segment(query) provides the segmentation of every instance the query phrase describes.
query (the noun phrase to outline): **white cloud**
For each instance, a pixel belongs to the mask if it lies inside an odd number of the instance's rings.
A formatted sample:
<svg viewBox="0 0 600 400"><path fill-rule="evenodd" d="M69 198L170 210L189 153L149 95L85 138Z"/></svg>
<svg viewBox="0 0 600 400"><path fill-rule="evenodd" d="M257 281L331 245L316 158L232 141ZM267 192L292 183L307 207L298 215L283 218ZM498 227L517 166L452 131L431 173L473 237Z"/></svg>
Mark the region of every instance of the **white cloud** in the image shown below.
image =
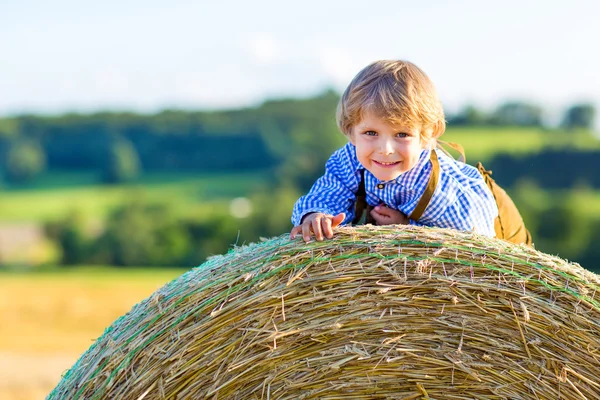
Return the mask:
<svg viewBox="0 0 600 400"><path fill-rule="evenodd" d="M96 92L102 96L110 97L116 94L119 97L128 92L128 79L124 71L114 66L110 66L106 65L96 69L92 73L92 80L95 84L96 88Z"/></svg>
<svg viewBox="0 0 600 400"><path fill-rule="evenodd" d="M363 64L360 56L352 56L350 51L338 47L326 46L322 46L318 52L319 61L326 76L333 84L343 89L359 71L362 67L366 66L366 62Z"/></svg>
<svg viewBox="0 0 600 400"><path fill-rule="evenodd" d="M248 48L254 60L259 64L264 66L276 63L280 58L280 45L273 35L268 33L262 32L264 33L256 33L251 36L248 42Z"/></svg>

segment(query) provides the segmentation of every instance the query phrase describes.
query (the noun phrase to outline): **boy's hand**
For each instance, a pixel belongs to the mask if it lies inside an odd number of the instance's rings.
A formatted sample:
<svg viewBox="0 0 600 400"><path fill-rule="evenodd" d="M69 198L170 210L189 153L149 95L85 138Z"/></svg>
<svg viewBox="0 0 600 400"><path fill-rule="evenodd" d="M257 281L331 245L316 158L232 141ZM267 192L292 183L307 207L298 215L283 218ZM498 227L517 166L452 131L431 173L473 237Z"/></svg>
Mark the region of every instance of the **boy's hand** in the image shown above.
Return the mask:
<svg viewBox="0 0 600 400"><path fill-rule="evenodd" d="M408 224L409 220L407 216L403 213L397 210L392 209L382 204L374 207L370 214L376 222L376 225L404 224Z"/></svg>
<svg viewBox="0 0 600 400"><path fill-rule="evenodd" d="M305 215L300 226L295 226L290 233L290 239L294 239L297 234L301 232L304 240L306 242L310 241L312 232L314 235L316 240L321 241L326 237L331 239L333 236L333 229L342 223L345 218L345 214L341 213L335 216L322 213L316 212Z"/></svg>

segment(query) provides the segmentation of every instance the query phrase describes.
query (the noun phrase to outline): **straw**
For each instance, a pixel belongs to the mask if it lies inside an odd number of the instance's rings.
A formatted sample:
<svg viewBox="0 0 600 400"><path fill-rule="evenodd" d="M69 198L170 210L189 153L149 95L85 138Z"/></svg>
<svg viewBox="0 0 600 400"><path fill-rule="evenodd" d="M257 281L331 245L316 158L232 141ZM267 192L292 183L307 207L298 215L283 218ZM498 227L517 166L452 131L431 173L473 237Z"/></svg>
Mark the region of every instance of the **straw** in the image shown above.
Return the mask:
<svg viewBox="0 0 600 400"><path fill-rule="evenodd" d="M600 304L596 297L600 278L578 265L538 251L473 234L426 227L367 226L337 229L334 240L306 243L283 236L231 250L228 254L212 258L158 290L110 326L64 377L48 398L55 399L384 399L599 399L600 387L596 377L600 368Z"/></svg>

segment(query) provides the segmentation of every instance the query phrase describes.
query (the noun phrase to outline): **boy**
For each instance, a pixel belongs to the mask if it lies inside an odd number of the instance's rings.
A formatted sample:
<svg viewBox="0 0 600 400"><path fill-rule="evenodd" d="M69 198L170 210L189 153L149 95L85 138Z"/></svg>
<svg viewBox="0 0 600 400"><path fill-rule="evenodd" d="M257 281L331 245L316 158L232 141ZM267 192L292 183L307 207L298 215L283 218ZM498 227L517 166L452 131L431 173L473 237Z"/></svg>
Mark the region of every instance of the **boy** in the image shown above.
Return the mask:
<svg viewBox="0 0 600 400"><path fill-rule="evenodd" d="M410 224L449 228L480 233L491 237L495 236L494 223L498 210L494 197L477 169L454 159L436 148L437 140L445 131L444 113L433 84L423 71L410 62L382 60L370 64L356 75L344 92L338 105L337 116L338 127L349 138L349 143L334 153L327 162L325 174L315 182L309 193L298 200L294 207L292 218L294 226L289 236L293 239L300 232L306 242L313 236L319 241L333 236L333 229L339 225L352 222L354 218L354 205L363 178L367 204L374 207L370 214L377 225ZM418 204L426 192L430 193L429 202ZM433 173L437 181L434 187L429 181Z"/></svg>

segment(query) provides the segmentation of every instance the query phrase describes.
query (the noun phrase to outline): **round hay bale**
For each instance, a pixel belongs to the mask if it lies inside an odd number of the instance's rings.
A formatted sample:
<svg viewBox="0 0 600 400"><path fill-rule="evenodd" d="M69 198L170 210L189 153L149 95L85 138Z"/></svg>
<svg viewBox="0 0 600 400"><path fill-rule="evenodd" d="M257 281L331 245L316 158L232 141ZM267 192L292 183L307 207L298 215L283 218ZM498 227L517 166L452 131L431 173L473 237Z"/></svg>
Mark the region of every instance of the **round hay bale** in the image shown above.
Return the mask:
<svg viewBox="0 0 600 400"><path fill-rule="evenodd" d="M184 399L195 398L244 399L434 399L600 399L600 304L595 297L600 278L577 265L526 247L455 231L407 226L402 228L365 226L339 229L334 240L307 243L287 240L288 235L232 250L228 254L209 259L206 263L167 284L115 322L77 362L48 397L52 399Z"/></svg>

